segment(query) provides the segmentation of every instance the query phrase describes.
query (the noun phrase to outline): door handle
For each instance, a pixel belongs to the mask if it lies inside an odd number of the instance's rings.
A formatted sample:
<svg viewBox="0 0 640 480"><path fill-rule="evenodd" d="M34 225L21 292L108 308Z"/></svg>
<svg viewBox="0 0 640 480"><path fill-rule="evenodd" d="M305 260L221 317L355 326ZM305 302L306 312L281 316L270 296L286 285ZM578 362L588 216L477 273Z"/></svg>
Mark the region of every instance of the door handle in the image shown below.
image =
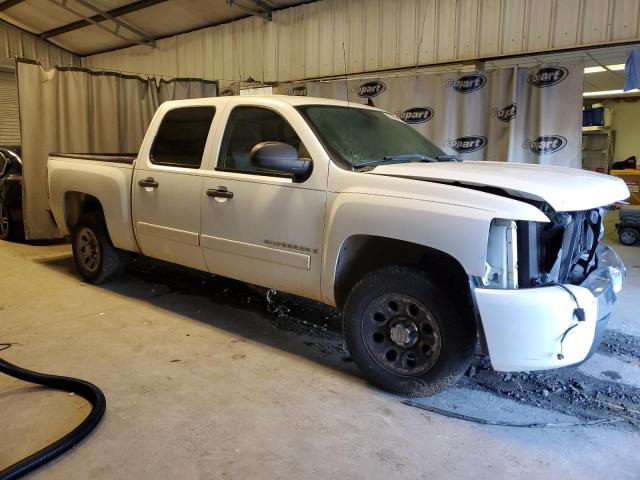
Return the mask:
<svg viewBox="0 0 640 480"><path fill-rule="evenodd" d="M144 187L157 188L159 184L157 183L159 182L155 181L153 177L149 177L143 180L139 180L138 183L139 186Z"/></svg>
<svg viewBox="0 0 640 480"><path fill-rule="evenodd" d="M222 186L219 187L215 189L208 189L206 192L208 197L230 198L228 199L233 198L233 192L228 191L226 187Z"/></svg>

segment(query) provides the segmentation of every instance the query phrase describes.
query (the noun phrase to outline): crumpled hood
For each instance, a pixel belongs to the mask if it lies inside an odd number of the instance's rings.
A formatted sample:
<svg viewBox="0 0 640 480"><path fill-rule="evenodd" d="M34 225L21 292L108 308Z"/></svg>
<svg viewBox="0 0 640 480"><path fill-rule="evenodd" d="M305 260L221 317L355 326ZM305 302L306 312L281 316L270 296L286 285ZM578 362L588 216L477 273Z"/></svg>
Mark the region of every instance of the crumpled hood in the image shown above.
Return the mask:
<svg viewBox="0 0 640 480"><path fill-rule="evenodd" d="M452 182L475 186L487 186L501 188L513 194L545 201L557 211L577 211L604 206L628 198L630 194L626 185L621 179L607 175L573 168L499 162L474 161L462 162L411 163L380 165L366 173L370 174L399 177L425 181Z"/></svg>

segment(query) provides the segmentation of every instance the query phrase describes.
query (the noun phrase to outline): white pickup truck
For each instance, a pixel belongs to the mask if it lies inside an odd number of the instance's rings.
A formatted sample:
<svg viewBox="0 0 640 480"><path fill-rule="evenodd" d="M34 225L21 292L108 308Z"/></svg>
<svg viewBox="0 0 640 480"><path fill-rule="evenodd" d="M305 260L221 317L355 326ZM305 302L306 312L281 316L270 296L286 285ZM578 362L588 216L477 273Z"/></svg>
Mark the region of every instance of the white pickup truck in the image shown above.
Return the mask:
<svg viewBox="0 0 640 480"><path fill-rule="evenodd" d="M162 103L151 123L137 156L113 155L51 154L48 163L50 208L61 232L71 235L76 266L85 279L99 284L117 275L132 252L324 302L342 309L344 335L354 360L371 382L391 391L410 396L433 394L457 379L467 366L479 338L496 371L551 369L583 362L598 346L626 271L615 252L601 243L605 207L630 195L622 180L576 169L495 162L456 161L394 115L366 106L309 97L270 96L266 97L223 97Z"/></svg>

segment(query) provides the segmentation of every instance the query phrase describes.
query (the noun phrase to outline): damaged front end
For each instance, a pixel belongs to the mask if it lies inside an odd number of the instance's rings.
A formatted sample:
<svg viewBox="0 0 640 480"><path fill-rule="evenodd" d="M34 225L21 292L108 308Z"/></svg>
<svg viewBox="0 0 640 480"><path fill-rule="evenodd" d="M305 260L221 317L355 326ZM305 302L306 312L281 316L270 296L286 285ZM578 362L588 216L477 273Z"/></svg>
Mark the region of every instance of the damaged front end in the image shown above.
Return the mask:
<svg viewBox="0 0 640 480"><path fill-rule="evenodd" d="M487 349L495 369L505 371L547 369L580 363L586 360L598 347L626 273L625 267L611 247L599 243L603 236L605 207L573 212L555 212L541 204L541 209L549 219L547 223L496 219L492 223L489 236L486 272L483 277L473 279L474 291L480 314Z"/></svg>
<svg viewBox="0 0 640 480"><path fill-rule="evenodd" d="M518 232L518 274L520 286L524 288L541 286L546 284L555 283L579 285L598 267L597 249L604 233L603 221L605 212L604 207L585 211L571 212L544 212L549 219L548 223L531 222L521 221L517 222Z"/></svg>

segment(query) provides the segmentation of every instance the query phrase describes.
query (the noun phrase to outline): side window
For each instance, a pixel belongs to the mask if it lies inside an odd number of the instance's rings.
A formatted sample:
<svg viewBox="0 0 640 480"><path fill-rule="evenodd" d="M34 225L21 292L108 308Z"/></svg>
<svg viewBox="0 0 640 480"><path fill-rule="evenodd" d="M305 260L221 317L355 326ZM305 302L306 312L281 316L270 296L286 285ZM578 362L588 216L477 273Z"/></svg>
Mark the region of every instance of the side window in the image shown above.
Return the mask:
<svg viewBox="0 0 640 480"><path fill-rule="evenodd" d="M173 109L166 113L159 128L150 153L151 162L155 164L198 169L201 165L205 146L215 111L214 107L204 106L202 107L187 107Z"/></svg>
<svg viewBox="0 0 640 480"><path fill-rule="evenodd" d="M276 141L286 143L294 147L298 152L300 158L308 158L309 156L303 144L289 123L279 114L269 109L258 107L236 107L231 113L228 120L222 143L218 160L217 168L221 170L229 170L249 173L253 173L259 170L251 164L250 153L256 144L266 141Z"/></svg>

